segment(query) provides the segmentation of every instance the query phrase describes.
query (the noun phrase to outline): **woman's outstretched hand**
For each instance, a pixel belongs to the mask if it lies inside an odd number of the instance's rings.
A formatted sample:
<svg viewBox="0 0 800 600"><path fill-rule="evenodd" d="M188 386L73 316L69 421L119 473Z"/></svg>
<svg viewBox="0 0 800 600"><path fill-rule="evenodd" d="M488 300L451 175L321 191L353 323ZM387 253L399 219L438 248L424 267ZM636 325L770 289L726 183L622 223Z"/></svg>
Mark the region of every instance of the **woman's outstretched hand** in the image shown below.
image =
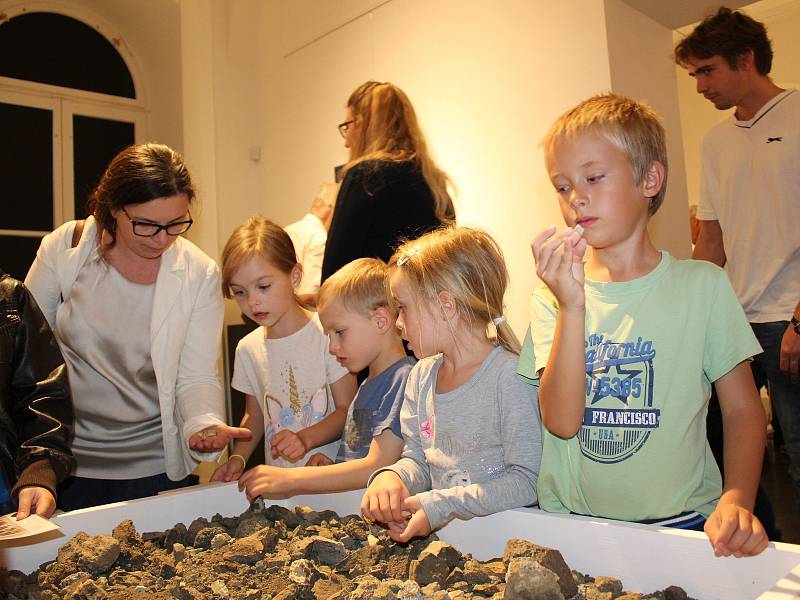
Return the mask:
<svg viewBox="0 0 800 600"><path fill-rule="evenodd" d="M234 439L250 439L252 436L252 432L246 428L218 424L206 428L193 434L189 440L189 448L194 451L199 452L211 452L220 450L227 446L230 441Z"/></svg>

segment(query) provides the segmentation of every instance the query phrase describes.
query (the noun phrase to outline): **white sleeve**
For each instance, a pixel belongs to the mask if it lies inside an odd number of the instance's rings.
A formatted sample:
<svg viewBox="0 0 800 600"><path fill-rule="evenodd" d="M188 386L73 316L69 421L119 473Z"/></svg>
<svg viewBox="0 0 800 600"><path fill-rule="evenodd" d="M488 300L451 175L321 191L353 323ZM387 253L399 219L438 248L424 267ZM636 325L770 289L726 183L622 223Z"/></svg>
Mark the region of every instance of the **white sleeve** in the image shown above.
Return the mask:
<svg viewBox="0 0 800 600"><path fill-rule="evenodd" d="M183 434L186 441L194 433L206 427L226 422L226 410L223 392L217 369L222 332L223 314L223 301L220 289L220 278L218 266L212 261L207 270L205 278L200 285L191 314L183 346L181 350L175 391L176 407L183 419Z"/></svg>
<svg viewBox="0 0 800 600"><path fill-rule="evenodd" d="M69 249L65 244L65 236L71 244L72 232L75 226L74 222L70 226L66 224L43 238L37 252L36 257L27 274L24 282L32 294L43 313L51 329L54 329L58 306L62 302L59 278L56 269L56 260L59 254ZM65 234L69 228L69 236Z"/></svg>

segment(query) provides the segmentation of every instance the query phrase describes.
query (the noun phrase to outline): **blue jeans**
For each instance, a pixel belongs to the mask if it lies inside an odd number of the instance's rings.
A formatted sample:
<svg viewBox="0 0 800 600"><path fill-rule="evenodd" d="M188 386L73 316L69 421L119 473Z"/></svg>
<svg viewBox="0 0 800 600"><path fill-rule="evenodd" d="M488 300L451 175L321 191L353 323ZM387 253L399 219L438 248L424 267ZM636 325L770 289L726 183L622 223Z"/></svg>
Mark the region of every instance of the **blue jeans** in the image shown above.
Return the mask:
<svg viewBox="0 0 800 600"><path fill-rule="evenodd" d="M790 458L789 473L794 486L796 500L800 509L800 385L792 383L788 376L780 372L780 347L782 338L789 325L788 321L765 323L751 323L751 327L763 349L763 353L755 357L751 365L757 388L767 384L773 408L783 433L785 446Z"/></svg>

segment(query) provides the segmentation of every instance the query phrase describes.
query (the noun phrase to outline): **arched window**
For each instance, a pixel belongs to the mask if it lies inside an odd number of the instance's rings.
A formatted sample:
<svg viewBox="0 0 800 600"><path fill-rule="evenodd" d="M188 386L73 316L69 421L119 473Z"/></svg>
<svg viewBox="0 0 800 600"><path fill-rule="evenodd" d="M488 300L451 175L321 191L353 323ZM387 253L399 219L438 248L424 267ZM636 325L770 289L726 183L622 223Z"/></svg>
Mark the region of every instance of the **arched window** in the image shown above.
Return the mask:
<svg viewBox="0 0 800 600"><path fill-rule="evenodd" d="M125 62L111 42L93 28L69 16L45 12L33 12L19 15L0 24L0 56L4 57L0 64L0 76L128 98L137 98L133 80Z"/></svg>
<svg viewBox="0 0 800 600"><path fill-rule="evenodd" d="M24 278L42 236L67 220L85 217L85 203L108 162L122 148L145 138L145 109L129 66L120 50L127 49L119 36L84 15L62 14L61 8L48 12L42 3L18 5L0 15L0 140L0 179L3 183L4 210L0 212L0 267L17 278Z"/></svg>

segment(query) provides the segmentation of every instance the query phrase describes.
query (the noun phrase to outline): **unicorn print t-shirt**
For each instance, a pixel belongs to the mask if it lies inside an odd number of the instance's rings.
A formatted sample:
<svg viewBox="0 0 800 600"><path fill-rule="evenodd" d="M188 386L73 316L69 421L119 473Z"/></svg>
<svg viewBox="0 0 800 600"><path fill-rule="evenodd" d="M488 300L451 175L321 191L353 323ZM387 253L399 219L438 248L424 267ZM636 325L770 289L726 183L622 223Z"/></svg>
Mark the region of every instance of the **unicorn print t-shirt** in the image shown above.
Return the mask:
<svg viewBox="0 0 800 600"><path fill-rule="evenodd" d="M298 431L317 423L334 410L330 386L348 373L328 351L328 340L315 313L311 321L296 333L280 339L267 339L265 329L261 326L243 338L239 343L236 350L232 387L243 393L257 398L262 410L264 421L264 437L266 464L278 466L303 466L311 454L321 452L333 460L337 457L339 441L312 449L294 464L282 458L272 459L270 451L270 443L273 436L282 429Z"/></svg>

